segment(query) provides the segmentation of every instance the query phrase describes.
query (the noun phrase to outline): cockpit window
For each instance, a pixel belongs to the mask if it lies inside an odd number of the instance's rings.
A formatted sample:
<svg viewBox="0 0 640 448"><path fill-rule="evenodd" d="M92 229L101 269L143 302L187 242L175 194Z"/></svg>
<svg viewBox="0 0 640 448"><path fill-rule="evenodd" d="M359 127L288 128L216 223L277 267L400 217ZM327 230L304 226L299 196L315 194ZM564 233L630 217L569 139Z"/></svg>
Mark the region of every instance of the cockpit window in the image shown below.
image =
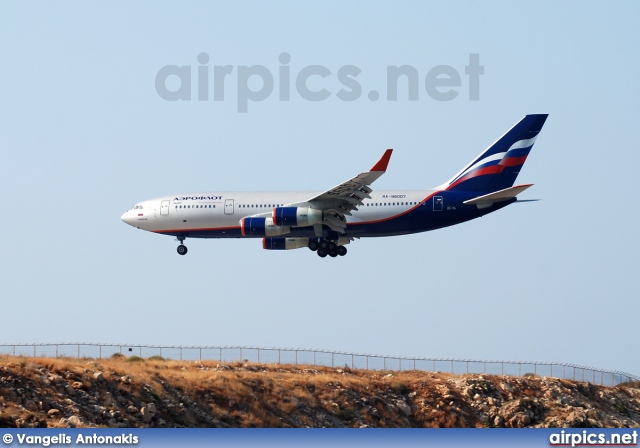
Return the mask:
<svg viewBox="0 0 640 448"><path fill-rule="evenodd" d="M133 209L135 210L139 209L143 209L143 206L141 205L136 205Z"/></svg>

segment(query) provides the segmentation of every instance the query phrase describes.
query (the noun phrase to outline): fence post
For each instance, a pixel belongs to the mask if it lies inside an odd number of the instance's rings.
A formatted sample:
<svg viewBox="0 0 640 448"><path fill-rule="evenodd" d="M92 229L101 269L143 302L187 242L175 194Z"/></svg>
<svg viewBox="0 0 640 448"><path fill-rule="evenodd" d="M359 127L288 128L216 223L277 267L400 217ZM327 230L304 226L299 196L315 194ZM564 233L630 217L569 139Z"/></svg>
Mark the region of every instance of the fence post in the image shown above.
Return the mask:
<svg viewBox="0 0 640 448"><path fill-rule="evenodd" d="M260 364L260 350L258 347L257 352L258 360L258 364Z"/></svg>
<svg viewBox="0 0 640 448"><path fill-rule="evenodd" d="M202 361L202 349L200 346L199 351L199 361Z"/></svg>
<svg viewBox="0 0 640 448"><path fill-rule="evenodd" d="M354 366L354 355L352 354L351 356L352 360L352 365L351 367L353 370Z"/></svg>
<svg viewBox="0 0 640 448"><path fill-rule="evenodd" d="M80 356L80 344L78 344L77 347L77 357L79 360Z"/></svg>
<svg viewBox="0 0 640 448"><path fill-rule="evenodd" d="M102 359L101 354L102 345L99 345L99 359Z"/></svg>

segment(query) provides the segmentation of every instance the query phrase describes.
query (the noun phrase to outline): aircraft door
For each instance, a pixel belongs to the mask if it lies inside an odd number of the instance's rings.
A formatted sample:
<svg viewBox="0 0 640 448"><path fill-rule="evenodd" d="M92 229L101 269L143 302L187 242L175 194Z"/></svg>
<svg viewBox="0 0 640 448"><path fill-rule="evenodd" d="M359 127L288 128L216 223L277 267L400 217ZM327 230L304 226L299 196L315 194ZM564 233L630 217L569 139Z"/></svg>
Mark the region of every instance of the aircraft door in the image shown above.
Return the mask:
<svg viewBox="0 0 640 448"><path fill-rule="evenodd" d="M433 210L436 211L443 211L443 197L441 196L434 196L433 199Z"/></svg>
<svg viewBox="0 0 640 448"><path fill-rule="evenodd" d="M169 200L164 200L161 202L160 215L167 215L169 214L170 202Z"/></svg>
<svg viewBox="0 0 640 448"><path fill-rule="evenodd" d="M232 199L227 199L225 200L224 209L224 213L227 215L233 215L234 213L234 200Z"/></svg>

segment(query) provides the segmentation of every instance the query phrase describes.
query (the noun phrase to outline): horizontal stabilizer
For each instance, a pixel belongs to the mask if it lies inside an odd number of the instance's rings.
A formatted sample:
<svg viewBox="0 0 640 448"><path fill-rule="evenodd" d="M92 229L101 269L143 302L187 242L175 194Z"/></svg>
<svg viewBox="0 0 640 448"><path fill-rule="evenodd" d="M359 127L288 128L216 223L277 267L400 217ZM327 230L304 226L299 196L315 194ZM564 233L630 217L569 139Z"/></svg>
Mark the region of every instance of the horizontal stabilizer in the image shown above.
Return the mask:
<svg viewBox="0 0 640 448"><path fill-rule="evenodd" d="M509 200L515 197L519 194L533 185L534 184L525 184L508 188L474 198L463 202L466 205L476 205L480 209L487 208L491 206L495 203Z"/></svg>

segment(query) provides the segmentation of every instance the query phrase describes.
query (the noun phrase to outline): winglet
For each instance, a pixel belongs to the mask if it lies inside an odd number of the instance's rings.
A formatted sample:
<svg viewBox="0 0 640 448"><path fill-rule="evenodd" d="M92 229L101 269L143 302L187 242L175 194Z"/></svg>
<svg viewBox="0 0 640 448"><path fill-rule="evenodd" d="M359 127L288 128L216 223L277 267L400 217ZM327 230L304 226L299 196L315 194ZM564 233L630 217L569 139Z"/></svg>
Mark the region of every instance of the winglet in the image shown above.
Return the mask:
<svg viewBox="0 0 640 448"><path fill-rule="evenodd" d="M393 149L387 149L383 155L377 163L371 168L370 172L382 172L386 171Z"/></svg>

